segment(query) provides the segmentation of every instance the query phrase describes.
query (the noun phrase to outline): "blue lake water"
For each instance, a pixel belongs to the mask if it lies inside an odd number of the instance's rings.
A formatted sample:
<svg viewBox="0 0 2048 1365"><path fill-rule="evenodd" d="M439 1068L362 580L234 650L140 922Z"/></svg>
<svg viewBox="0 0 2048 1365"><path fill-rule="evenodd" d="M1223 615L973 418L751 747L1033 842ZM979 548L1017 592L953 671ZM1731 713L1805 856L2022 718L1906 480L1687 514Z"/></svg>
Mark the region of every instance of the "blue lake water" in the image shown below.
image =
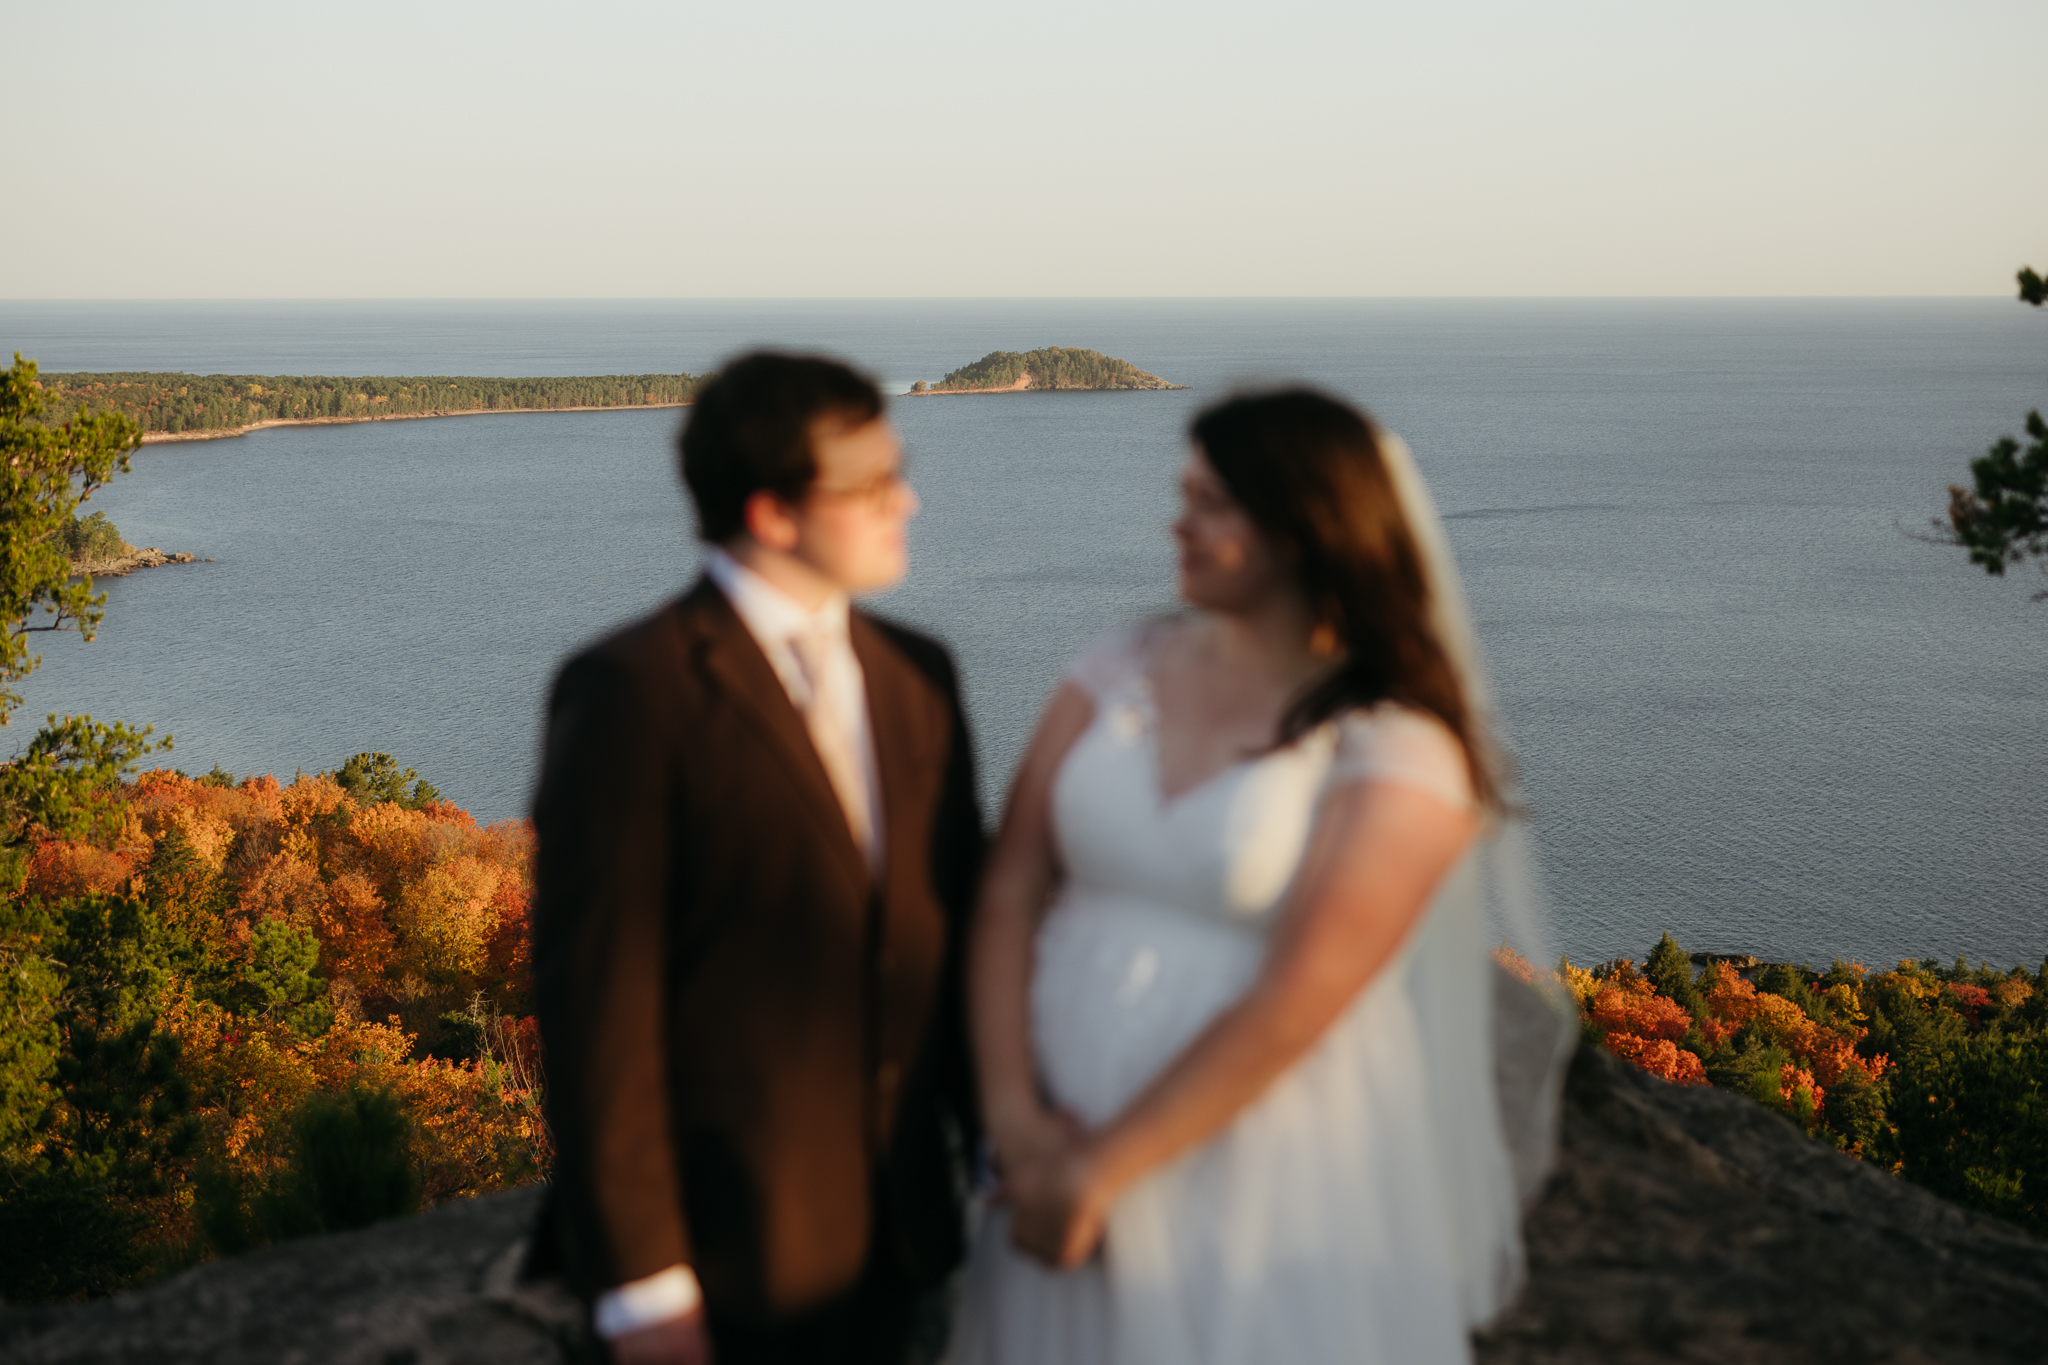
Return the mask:
<svg viewBox="0 0 2048 1365"><path fill-rule="evenodd" d="M1542 844L1558 940L1577 960L1638 956L1667 928L1687 944L1814 960L1934 955L2033 964L2048 950L2048 604L2028 601L2042 579L1989 580L1954 551L1912 540L1974 455L2048 399L2048 320L2009 300L1954 301L947 301L548 303L0 303L0 342L57 369L501 375L700 371L754 341L814 346L849 357L898 389L998 348L1091 345L1194 388L1187 392L908 400L895 405L922 500L911 581L876 605L949 638L965 672L991 802L1063 664L1098 630L1170 602L1173 480L1192 413L1238 383L1302 377L1355 398L1409 440L1448 518ZM273 430L234 440L147 446L130 474L95 499L132 541L214 559L113 581L98 640L46 639L23 719L56 710L155 722L185 770L314 771L365 748L392 751L485 820L524 813L548 673L565 651L679 591L696 558L671 459L675 411L468 418Z"/></svg>

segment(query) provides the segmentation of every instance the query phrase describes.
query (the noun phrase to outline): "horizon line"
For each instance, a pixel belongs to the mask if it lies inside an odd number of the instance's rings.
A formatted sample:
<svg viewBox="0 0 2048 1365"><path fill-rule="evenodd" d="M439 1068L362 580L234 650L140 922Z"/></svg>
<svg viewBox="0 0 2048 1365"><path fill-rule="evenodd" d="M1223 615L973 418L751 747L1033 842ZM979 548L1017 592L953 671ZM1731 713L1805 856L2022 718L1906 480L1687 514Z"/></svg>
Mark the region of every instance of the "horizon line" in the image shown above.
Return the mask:
<svg viewBox="0 0 2048 1365"><path fill-rule="evenodd" d="M656 304L740 305L901 304L1291 303L1296 304L1386 303L1485 304L1812 303L2020 302L2010 290L1970 294L1587 294L1430 295L1422 294L1297 295L1164 295L549 295L239 296L217 295L161 296L0 296L0 308L22 305L386 305L463 304L467 305Z"/></svg>

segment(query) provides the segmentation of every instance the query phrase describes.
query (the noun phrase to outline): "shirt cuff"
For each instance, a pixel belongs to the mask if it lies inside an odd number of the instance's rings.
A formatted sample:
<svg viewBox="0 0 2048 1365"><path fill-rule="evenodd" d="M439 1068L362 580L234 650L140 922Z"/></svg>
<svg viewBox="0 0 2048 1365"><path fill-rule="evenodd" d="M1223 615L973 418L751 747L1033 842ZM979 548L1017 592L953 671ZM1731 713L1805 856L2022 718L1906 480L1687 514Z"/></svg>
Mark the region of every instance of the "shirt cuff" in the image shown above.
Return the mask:
<svg viewBox="0 0 2048 1365"><path fill-rule="evenodd" d="M611 1340L635 1331L690 1314L701 1305L702 1295L698 1280L689 1266L679 1264L650 1276L616 1287L600 1295L594 1304L593 1327L600 1337Z"/></svg>

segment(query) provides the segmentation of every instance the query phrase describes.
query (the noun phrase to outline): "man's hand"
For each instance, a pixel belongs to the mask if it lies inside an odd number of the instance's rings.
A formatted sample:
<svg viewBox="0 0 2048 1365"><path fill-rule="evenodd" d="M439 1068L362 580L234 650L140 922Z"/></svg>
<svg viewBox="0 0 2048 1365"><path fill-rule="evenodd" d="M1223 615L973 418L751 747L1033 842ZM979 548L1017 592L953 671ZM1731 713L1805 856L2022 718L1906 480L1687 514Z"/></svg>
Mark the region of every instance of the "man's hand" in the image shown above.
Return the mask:
<svg viewBox="0 0 2048 1365"><path fill-rule="evenodd" d="M1082 1265L1095 1253L1104 1233L1113 1194L1097 1176L1085 1144L1074 1144L1005 1173L1001 1195L1011 1210L1011 1239L1017 1247L1054 1269L1070 1269Z"/></svg>
<svg viewBox="0 0 2048 1365"><path fill-rule="evenodd" d="M614 1365L710 1365L712 1354L701 1306L688 1314L644 1327L612 1339L609 1344Z"/></svg>
<svg viewBox="0 0 2048 1365"><path fill-rule="evenodd" d="M1004 1113L991 1114L987 1125L998 1172L1022 1168L1059 1155L1083 1141L1087 1132L1077 1117L1064 1111L1054 1111L1034 1102Z"/></svg>

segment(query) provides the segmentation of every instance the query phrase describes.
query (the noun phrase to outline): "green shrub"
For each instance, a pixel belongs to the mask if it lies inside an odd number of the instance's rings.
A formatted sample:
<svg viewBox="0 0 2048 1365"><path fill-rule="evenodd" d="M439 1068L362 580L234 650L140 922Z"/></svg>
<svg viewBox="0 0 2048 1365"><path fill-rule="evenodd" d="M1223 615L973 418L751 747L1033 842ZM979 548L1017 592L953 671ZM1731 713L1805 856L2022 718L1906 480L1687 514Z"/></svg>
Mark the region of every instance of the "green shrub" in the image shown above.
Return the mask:
<svg viewBox="0 0 2048 1365"><path fill-rule="evenodd" d="M23 1303L105 1296L143 1280L149 1261L138 1237L149 1221L141 1212L116 1202L108 1183L74 1167L43 1167L11 1173L0 1195L0 1301Z"/></svg>
<svg viewBox="0 0 2048 1365"><path fill-rule="evenodd" d="M1757 989L1790 1000L1811 1018L1819 1019L1825 1017L1819 999L1810 983L1811 975L1805 967L1782 963L1775 963L1765 966L1756 978Z"/></svg>
<svg viewBox="0 0 2048 1365"><path fill-rule="evenodd" d="M231 1172L215 1164L200 1173L195 1190L197 1220L204 1237L215 1251L228 1255L259 1245L353 1229L419 1212L423 1181L411 1148L412 1127L396 1096L387 1091L352 1090L343 1094L315 1093L302 1104L293 1119L294 1146L288 1167L252 1191L245 1191Z"/></svg>
<svg viewBox="0 0 2048 1365"><path fill-rule="evenodd" d="M1896 1153L1904 1177L1954 1201L1983 1210L2033 1232L2048 1233L2048 1041L2035 1034L2009 1035L1996 1028L1984 1034L1953 1039L1946 1046L1910 1054L1890 1078Z"/></svg>
<svg viewBox="0 0 2048 1365"><path fill-rule="evenodd" d="M1810 1092L1799 1091L1788 1104L1783 1092L1783 1068L1795 1063L1790 1053L1761 1036L1754 1028L1745 1026L1732 1041L1705 1060L1706 1076L1715 1087L1747 1095L1767 1107L1784 1114L1805 1129L1812 1128L1812 1101Z"/></svg>

